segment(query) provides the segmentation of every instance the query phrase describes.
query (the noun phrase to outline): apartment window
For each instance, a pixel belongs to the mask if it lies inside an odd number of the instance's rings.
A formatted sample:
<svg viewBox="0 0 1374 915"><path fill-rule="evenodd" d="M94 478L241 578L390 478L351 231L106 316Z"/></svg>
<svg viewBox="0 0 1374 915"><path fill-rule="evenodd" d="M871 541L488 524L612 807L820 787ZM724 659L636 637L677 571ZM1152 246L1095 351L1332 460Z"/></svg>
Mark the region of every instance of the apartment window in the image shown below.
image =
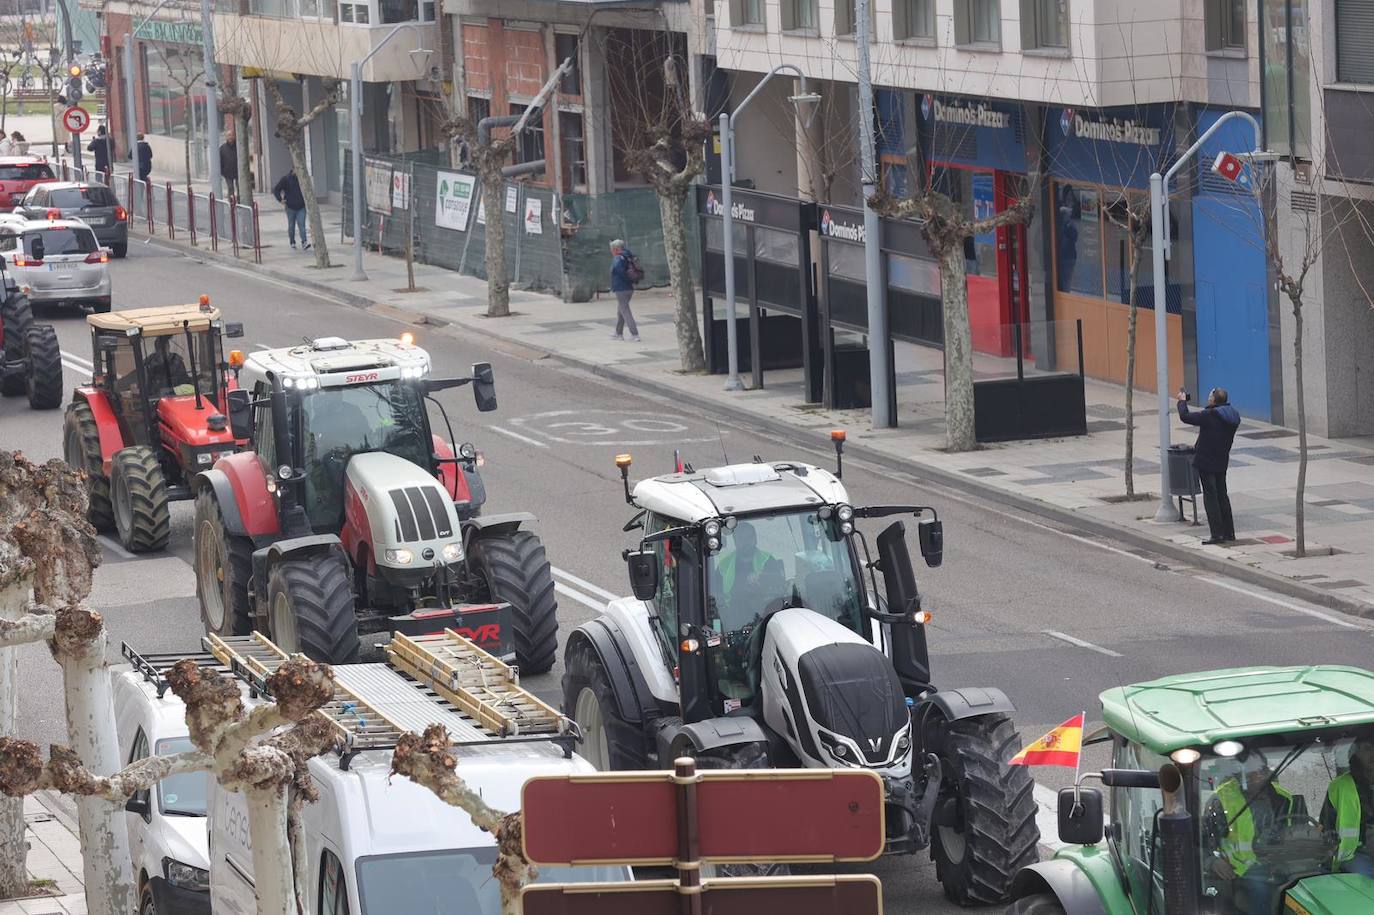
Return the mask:
<svg viewBox="0 0 1374 915"><path fill-rule="evenodd" d="M386 24L393 24L417 21L419 12L418 0L379 0L381 23Z"/></svg>
<svg viewBox="0 0 1374 915"><path fill-rule="evenodd" d="M545 141L542 111L537 110L531 114L519 139L516 163L523 163L545 159ZM528 106L512 103L509 107L509 115L516 116L523 114Z"/></svg>
<svg viewBox="0 0 1374 915"><path fill-rule="evenodd" d="M339 21L345 23L370 24L370 14L368 2L348 2L344 0L339 5Z"/></svg>
<svg viewBox="0 0 1374 915"><path fill-rule="evenodd" d="M893 0L893 20L894 38L899 40L908 39L934 39L935 33L934 0Z"/></svg>
<svg viewBox="0 0 1374 915"><path fill-rule="evenodd" d="M1205 0L1205 33L1206 49L1210 51L1233 50L1243 50L1246 45L1246 0Z"/></svg>
<svg viewBox="0 0 1374 915"><path fill-rule="evenodd" d="M1281 154L1304 158L1310 158L1311 102L1310 80L1311 62L1308 42L1310 29L1309 0L1261 0L1260 17L1260 63L1263 116L1261 121L1266 148Z"/></svg>
<svg viewBox="0 0 1374 915"><path fill-rule="evenodd" d="M730 23L732 27L746 27L753 26L762 27L766 24L765 15L765 0L730 0ZM784 0L785 8L790 0Z"/></svg>
<svg viewBox="0 0 1374 915"><path fill-rule="evenodd" d="M564 60L572 59L571 68L560 80L559 92L567 96L581 96L579 45L579 39L577 35L567 34L555 34L555 55L557 64L561 65Z"/></svg>
<svg viewBox="0 0 1374 915"><path fill-rule="evenodd" d="M1374 84L1374 6L1366 0L1336 0L1335 5L1337 60L1336 69L1338 83Z"/></svg>
<svg viewBox="0 0 1374 915"><path fill-rule="evenodd" d="M955 31L956 45L1000 45L1000 0L955 0Z"/></svg>
<svg viewBox="0 0 1374 915"><path fill-rule="evenodd" d="M784 31L797 30L816 30L818 19L817 0L781 0L781 27Z"/></svg>
<svg viewBox="0 0 1374 915"><path fill-rule="evenodd" d="M1067 0L1021 0L1022 49L1066 49L1068 45L1068 19Z"/></svg>
<svg viewBox="0 0 1374 915"><path fill-rule="evenodd" d="M587 173L585 147L584 122L582 114L573 112L559 111L559 128L564 190L569 191L586 188L587 181Z"/></svg>

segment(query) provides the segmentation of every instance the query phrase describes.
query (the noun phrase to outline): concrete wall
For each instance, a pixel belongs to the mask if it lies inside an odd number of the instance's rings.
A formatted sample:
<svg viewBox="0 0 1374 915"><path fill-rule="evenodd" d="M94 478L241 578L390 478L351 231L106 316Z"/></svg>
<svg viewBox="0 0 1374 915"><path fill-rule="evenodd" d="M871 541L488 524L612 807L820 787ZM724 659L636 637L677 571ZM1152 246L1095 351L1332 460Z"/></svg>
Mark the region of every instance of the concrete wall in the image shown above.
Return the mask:
<svg viewBox="0 0 1374 915"><path fill-rule="evenodd" d="M323 77L348 78L352 62L363 58L382 42L395 26L389 25L357 26L321 21L245 17L215 14L216 59L224 63L261 68L283 74L303 74ZM424 76L432 63L437 64L437 51L428 55L410 53L418 46L432 50L437 48L438 36L436 24L422 24L418 35L409 29L396 36L364 66L362 76L365 82L411 81Z"/></svg>
<svg viewBox="0 0 1374 915"><path fill-rule="evenodd" d="M1326 216L1335 225L1323 253L1323 352L1327 397L1324 411L1326 434L1334 437L1374 435L1374 263L1374 242L1368 227L1374 224L1374 203L1327 197L1324 201Z"/></svg>
<svg viewBox="0 0 1374 915"><path fill-rule="evenodd" d="M797 92L795 80L777 77L772 79L744 110L734 130L736 182L751 178L756 184L756 189L762 192L794 197L798 191L797 143L793 105L787 98ZM757 84L758 80L741 73L734 81L731 96L731 110L735 110Z"/></svg>

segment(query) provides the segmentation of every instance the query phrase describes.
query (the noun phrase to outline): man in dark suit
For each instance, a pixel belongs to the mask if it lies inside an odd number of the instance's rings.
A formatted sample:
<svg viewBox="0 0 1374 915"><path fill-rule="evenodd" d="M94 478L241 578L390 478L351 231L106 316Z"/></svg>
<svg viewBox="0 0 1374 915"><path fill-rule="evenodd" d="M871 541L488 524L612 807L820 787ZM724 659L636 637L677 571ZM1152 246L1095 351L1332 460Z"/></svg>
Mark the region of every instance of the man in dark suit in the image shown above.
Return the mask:
<svg viewBox="0 0 1374 915"><path fill-rule="evenodd" d="M1177 396L1177 405L1180 418L1186 423L1199 427L1193 463L1198 472L1203 492L1205 509L1211 536L1203 542L1208 545L1228 543L1236 539L1232 509L1227 489L1226 476L1232 444L1241 419L1237 410L1229 404L1228 394L1224 388L1215 388L1210 392L1205 409L1197 411L1189 410L1187 392L1180 390Z"/></svg>

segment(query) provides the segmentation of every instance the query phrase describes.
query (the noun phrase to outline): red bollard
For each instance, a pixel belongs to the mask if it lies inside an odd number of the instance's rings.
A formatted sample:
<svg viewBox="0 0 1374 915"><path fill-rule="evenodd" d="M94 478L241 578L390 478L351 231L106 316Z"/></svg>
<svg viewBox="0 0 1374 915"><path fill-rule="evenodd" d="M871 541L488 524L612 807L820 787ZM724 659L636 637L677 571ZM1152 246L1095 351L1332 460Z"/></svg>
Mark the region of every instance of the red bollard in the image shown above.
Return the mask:
<svg viewBox="0 0 1374 915"><path fill-rule="evenodd" d="M174 210L173 188L170 181L166 183L167 219L168 235L169 239L175 239Z"/></svg>
<svg viewBox="0 0 1374 915"><path fill-rule="evenodd" d="M238 202L236 196L230 196L230 218L231 242L233 254L235 258L239 258L239 249L237 223L238 223Z"/></svg>
<svg viewBox="0 0 1374 915"><path fill-rule="evenodd" d="M194 193L188 181L187 190L188 214L188 221L190 237L190 242L192 246L197 246L196 229L196 224L194 208Z"/></svg>
<svg viewBox="0 0 1374 915"><path fill-rule="evenodd" d="M261 264L262 260L261 249L260 221L258 201L254 200L252 204L254 256L255 263Z"/></svg>
<svg viewBox="0 0 1374 915"><path fill-rule="evenodd" d="M209 208L209 215L211 242L212 251L217 252L217 216L215 202L215 196L213 191L208 194Z"/></svg>
<svg viewBox="0 0 1374 915"><path fill-rule="evenodd" d="M150 180L144 182L145 208L147 218L149 234L151 235L155 234L155 220L153 187Z"/></svg>

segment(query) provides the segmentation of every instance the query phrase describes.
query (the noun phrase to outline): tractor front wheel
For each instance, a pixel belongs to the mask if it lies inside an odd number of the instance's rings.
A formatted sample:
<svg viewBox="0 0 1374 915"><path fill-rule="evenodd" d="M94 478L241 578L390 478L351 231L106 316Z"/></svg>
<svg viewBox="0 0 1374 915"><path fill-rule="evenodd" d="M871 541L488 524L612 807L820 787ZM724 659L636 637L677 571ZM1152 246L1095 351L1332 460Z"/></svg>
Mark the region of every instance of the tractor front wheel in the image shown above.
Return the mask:
<svg viewBox="0 0 1374 915"><path fill-rule="evenodd" d="M635 770L650 768L641 731L621 715L607 674L594 649L584 639L578 638L565 657L565 671L562 679L564 712L576 722L585 740L579 751L598 771Z"/></svg>
<svg viewBox="0 0 1374 915"><path fill-rule="evenodd" d="M468 559L485 583L488 598L494 602L507 602L511 604L516 660L523 674L539 674L549 671L555 663L558 643L557 606L551 569L541 540L532 532L516 530L504 535L474 538L469 546Z"/></svg>
<svg viewBox="0 0 1374 915"><path fill-rule="evenodd" d="M195 497L195 548L197 589L202 619L207 632L224 636L247 635L252 629L251 608L248 590L252 572L252 542L249 538L228 533L225 528L222 512L213 491L205 486Z"/></svg>
<svg viewBox="0 0 1374 915"><path fill-rule="evenodd" d="M11 363L27 362L28 331L32 325L33 319L31 304L26 296L15 294L0 300L0 328L3 328L4 348L0 355L0 361ZM14 374L0 379L0 394L7 396L17 396L26 392L26 382L24 374Z"/></svg>
<svg viewBox="0 0 1374 915"><path fill-rule="evenodd" d="M30 407L36 410L56 409L61 406L63 399L63 369L59 344L54 328L47 324L30 327L27 334L28 358L25 379Z"/></svg>
<svg viewBox="0 0 1374 915"><path fill-rule="evenodd" d="M131 552L140 553L160 550L166 546L170 533L170 517L167 486L163 470L154 451L146 446L132 446L116 452L112 459L111 494L116 532L122 545Z"/></svg>
<svg viewBox="0 0 1374 915"><path fill-rule="evenodd" d="M88 519L98 532L108 532L115 526L111 497L110 481L104 474L98 426L90 407L85 401L75 401L69 405L64 418L64 436L63 445L64 459L71 467L85 472L88 497Z"/></svg>
<svg viewBox="0 0 1374 915"><path fill-rule="evenodd" d="M982 716L948 723L941 758L943 777L937 811L953 805L950 825L936 825L930 852L947 899L964 906L996 904L1007 901L1015 874L1038 859L1037 845L1039 838L1032 780L1026 766L1008 766L1007 762L1020 748L1020 738L1011 720L1003 716Z"/></svg>
<svg viewBox="0 0 1374 915"><path fill-rule="evenodd" d="M320 556L282 560L270 572L268 584L268 617L270 637L284 651L303 654L317 662L334 664L357 663L361 648L349 573L343 558L335 552Z"/></svg>
<svg viewBox="0 0 1374 915"><path fill-rule="evenodd" d="M1062 903L1053 893L1041 893L1016 899L1006 909L1004 915L1065 915L1065 909Z"/></svg>

